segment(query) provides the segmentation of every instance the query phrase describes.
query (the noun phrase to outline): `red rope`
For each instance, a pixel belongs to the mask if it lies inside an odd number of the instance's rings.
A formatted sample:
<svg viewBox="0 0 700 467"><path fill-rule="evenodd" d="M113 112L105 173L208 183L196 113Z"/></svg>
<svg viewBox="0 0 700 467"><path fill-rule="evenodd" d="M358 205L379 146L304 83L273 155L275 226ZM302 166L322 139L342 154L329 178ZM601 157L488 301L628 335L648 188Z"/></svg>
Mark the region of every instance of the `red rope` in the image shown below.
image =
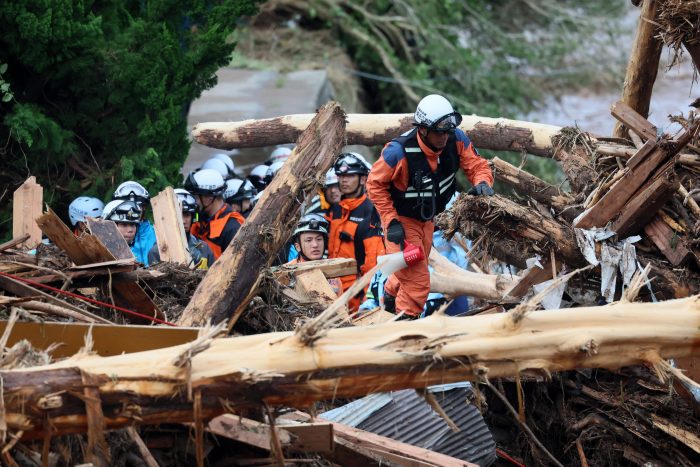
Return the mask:
<svg viewBox="0 0 700 467"><path fill-rule="evenodd" d="M149 316L133 311L117 306L95 300L81 295L66 291L44 284L43 284L10 274L2 272L0 272L0 275L8 277L33 286L45 288L54 292L68 296L104 307L111 308L121 312L139 317L154 322L171 326L176 327L177 325L158 318Z"/></svg>
<svg viewBox="0 0 700 467"><path fill-rule="evenodd" d="M506 460L519 467L527 467L522 463L516 460L510 456L505 452L499 448L496 448L496 452L497 456L502 458L502 459Z"/></svg>

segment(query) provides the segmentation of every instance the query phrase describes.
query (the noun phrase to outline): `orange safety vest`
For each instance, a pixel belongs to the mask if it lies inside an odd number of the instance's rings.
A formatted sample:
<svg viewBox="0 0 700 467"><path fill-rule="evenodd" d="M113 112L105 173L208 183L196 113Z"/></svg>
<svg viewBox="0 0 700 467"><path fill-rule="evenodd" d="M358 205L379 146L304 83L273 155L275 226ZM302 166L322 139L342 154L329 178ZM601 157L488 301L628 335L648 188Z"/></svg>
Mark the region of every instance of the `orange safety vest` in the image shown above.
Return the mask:
<svg viewBox="0 0 700 467"><path fill-rule="evenodd" d="M373 205L365 194L360 197L352 199L342 199L338 205L333 205L328 216L331 224L329 238L329 258L353 258L357 260L358 273L340 277L345 292L355 281L359 274L364 274L376 265L377 257L384 254L384 246L379 217ZM355 308L359 303L359 299L355 299L351 304L351 308Z"/></svg>
<svg viewBox="0 0 700 467"><path fill-rule="evenodd" d="M220 242L216 242L224 230L229 220L234 219L241 225L245 222L245 218L240 213L232 211L228 204L225 204L210 220L204 221L199 221L192 224L190 231L191 234L208 244L214 255L215 259L218 259L227 245L220 245Z"/></svg>

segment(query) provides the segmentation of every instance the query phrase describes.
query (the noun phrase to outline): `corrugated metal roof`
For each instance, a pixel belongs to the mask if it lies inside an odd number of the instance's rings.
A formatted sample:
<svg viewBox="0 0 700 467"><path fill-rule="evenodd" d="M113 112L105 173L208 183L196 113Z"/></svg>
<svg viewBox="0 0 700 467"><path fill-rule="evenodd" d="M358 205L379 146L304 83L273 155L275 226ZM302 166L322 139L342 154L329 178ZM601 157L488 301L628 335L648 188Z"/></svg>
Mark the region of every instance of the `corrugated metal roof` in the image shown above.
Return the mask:
<svg viewBox="0 0 700 467"><path fill-rule="evenodd" d="M320 414L322 418L354 427L356 427L374 413L393 400L391 393L375 393L342 406Z"/></svg>
<svg viewBox="0 0 700 467"><path fill-rule="evenodd" d="M331 411L321 414L322 418L346 424L403 442L428 449L481 465L489 465L495 461L495 443L489 430L477 408L470 404L471 388L467 382L448 385L434 386L429 389L451 420L460 428L460 432L453 432L442 418L413 390L406 390L389 393L371 395Z"/></svg>

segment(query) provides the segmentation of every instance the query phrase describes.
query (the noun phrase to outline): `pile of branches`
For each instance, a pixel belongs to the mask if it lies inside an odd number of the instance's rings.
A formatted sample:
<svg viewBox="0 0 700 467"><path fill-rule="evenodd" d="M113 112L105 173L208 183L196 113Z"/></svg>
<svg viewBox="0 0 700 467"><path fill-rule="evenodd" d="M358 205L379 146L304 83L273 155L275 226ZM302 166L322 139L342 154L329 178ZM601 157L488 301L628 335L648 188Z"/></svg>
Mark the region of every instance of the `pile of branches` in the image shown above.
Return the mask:
<svg viewBox="0 0 700 467"><path fill-rule="evenodd" d="M528 259L537 258L542 262L554 258L570 270L587 266L591 261L583 249L579 230L609 230L612 237L591 244L592 254L600 259L602 244L612 244L638 235L642 238L635 243L636 257L641 266L650 265L650 286L645 288L647 298L669 299L700 292L700 245L697 238L700 233L700 168L694 160L700 152L697 145L698 123L691 112L690 119L675 119L685 126L681 133L687 136L680 148L676 140L667 135L627 153L607 154L599 151L600 139L592 142L577 134L577 130L567 129L562 132L562 139L568 139L569 143L563 143L554 158L563 165L570 191L543 181L523 170L495 157L491 162L496 178L512 188L514 197L500 195L484 198L462 194L452 208L437 218L437 225L448 235L458 232L476 241L482 259L495 259L521 269L528 269ZM639 171L641 161L647 160L652 147L666 155L644 174ZM611 207L611 199L624 195L629 198L619 203L619 208ZM587 272L584 277L600 278L601 270L597 268ZM631 180L639 186L632 194L626 188ZM567 170L566 165L571 165L571 158L575 161L575 170ZM661 228L663 233L657 236L651 225ZM597 213L592 224L587 220Z"/></svg>

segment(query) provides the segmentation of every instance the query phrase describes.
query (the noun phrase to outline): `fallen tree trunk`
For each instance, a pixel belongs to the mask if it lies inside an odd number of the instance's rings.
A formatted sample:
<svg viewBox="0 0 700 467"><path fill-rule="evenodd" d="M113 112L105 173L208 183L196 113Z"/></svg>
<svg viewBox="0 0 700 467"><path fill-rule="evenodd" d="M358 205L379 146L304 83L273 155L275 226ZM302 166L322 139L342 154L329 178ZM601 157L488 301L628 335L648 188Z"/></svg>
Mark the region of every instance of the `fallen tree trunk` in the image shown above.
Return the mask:
<svg viewBox="0 0 700 467"><path fill-rule="evenodd" d="M220 258L214 264L197 288L191 300L177 323L186 326L202 326L210 320L216 323L229 319L232 326L250 301L261 279L261 271L269 266L290 236L298 218L300 207L308 194L317 187L344 144L345 130L345 115L337 103L328 103L322 107L302 134L292 155L285 163L265 191L251 214Z"/></svg>
<svg viewBox="0 0 700 467"><path fill-rule="evenodd" d="M657 37L657 0L644 0L641 8L639 21L623 86L622 101L645 118L648 117L649 109L653 86L656 79L662 48L662 42ZM612 133L617 137L623 138L627 136L627 131L622 124L617 123Z"/></svg>
<svg viewBox="0 0 700 467"><path fill-rule="evenodd" d="M475 239L484 234L488 235L489 242L496 248L500 246L508 255L507 261L522 269L526 269L525 260L538 254L547 257L550 249L554 249L569 264L576 267L585 265L585 261L579 251L572 229L554 219L546 217L535 210L518 204L510 199L497 195L490 197L471 196L462 194L454 204L452 208L439 216L436 223L448 236L457 230L466 237Z"/></svg>
<svg viewBox="0 0 700 467"><path fill-rule="evenodd" d="M495 156L491 161L494 171L495 177L513 187L516 191L522 195L528 196L537 201L555 210L557 214L561 214L569 220L573 220L582 210L573 206L575 199L569 194L559 188L544 181L526 171L522 170L503 160Z"/></svg>
<svg viewBox="0 0 700 467"><path fill-rule="evenodd" d="M656 303L623 303L609 306L487 315L465 318L434 316L416 322L395 322L369 327L351 327L328 330L310 341L301 339L292 331L213 340L200 339L192 344L112 357L83 356L42 367L1 372L6 423L10 430L21 430L27 438L83 432L89 428L83 391L90 384L100 401L107 430L139 423L148 424L187 422L194 420L193 399L198 401L197 413L203 422L235 406L280 405L303 407L322 399L361 396L372 392L424 387L432 384L529 374L543 377L554 371L589 367L612 368L649 362L662 369L662 358L700 355L700 296L681 300Z"/></svg>
<svg viewBox="0 0 700 467"><path fill-rule="evenodd" d="M444 294L450 297L455 297L464 295L489 300L501 300L517 281L502 275L492 274L481 274L463 270L433 249L429 256L429 264L435 269L431 273L431 292Z"/></svg>
<svg viewBox="0 0 700 467"><path fill-rule="evenodd" d="M248 147L260 147L294 142L311 121L313 114L297 114L266 119L248 120L237 122L212 122L196 124L192 131L192 136L195 141L206 146L222 149L230 149ZM524 152L552 158L554 145L553 140L563 128L557 126L499 118L493 118L471 115L465 116L460 126L469 136L478 149L485 149ZM346 144L355 144L371 146L382 145L413 127L413 114L348 114L348 120Z"/></svg>

